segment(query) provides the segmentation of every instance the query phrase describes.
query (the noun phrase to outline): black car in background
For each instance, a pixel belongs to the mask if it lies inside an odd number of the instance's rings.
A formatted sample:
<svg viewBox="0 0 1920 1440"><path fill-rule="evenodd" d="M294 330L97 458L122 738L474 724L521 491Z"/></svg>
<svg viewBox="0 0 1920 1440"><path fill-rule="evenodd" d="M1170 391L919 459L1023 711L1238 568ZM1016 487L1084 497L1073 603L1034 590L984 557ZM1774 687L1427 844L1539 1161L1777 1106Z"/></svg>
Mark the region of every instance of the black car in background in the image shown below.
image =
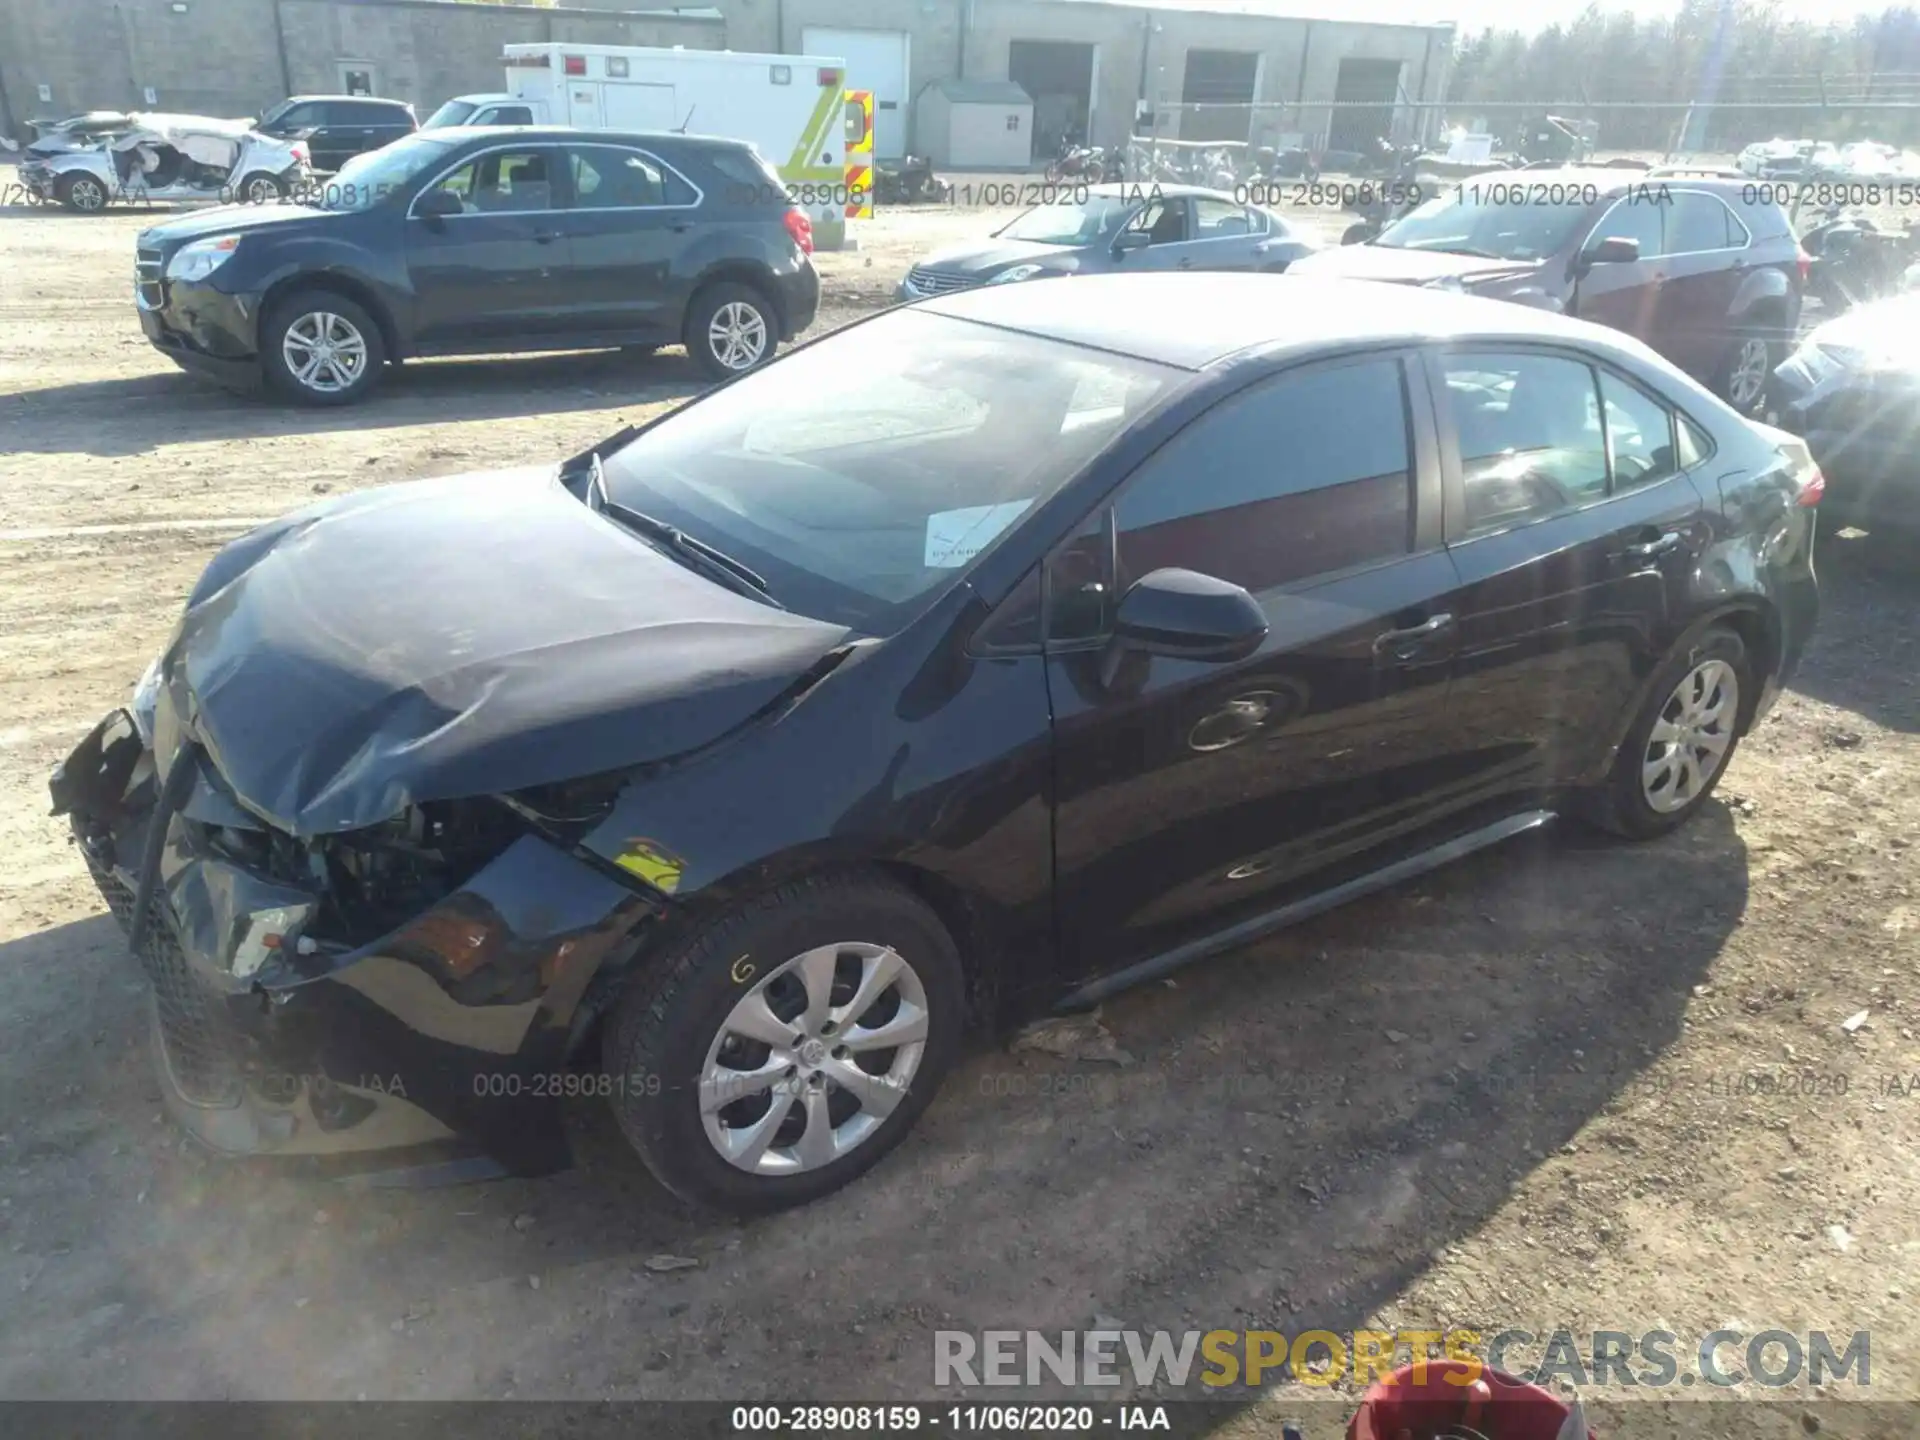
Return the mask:
<svg viewBox="0 0 1920 1440"><path fill-rule="evenodd" d="M698 137L513 127L427 131L355 160L295 203L210 211L169 220L142 232L137 241L137 305L150 341L184 368L236 386L266 382L285 397L316 405L356 401L377 384L385 363L413 357L615 347L647 348L682 343L703 374L722 379L758 365L812 322L819 301L809 222L768 164L746 143Z"/></svg>
<svg viewBox="0 0 1920 1440"><path fill-rule="evenodd" d="M809 1200L852 1180L900 1140L954 1063L965 1023L1077 1006L1573 812L1635 839L1662 835L1695 816L1800 659L1818 608L1811 552L1819 477L1799 440L1749 423L1635 340L1534 309L1380 285L1256 275L1160 274L978 288L885 310L554 465L375 488L317 503L231 542L195 586L165 654L54 776L53 797L156 986L165 1094L194 1133L232 1152L314 1154L457 1140L521 1174L566 1162L560 1096L604 1095L645 1163L681 1196L744 1212Z"/></svg>
<svg viewBox="0 0 1920 1440"><path fill-rule="evenodd" d="M306 135L313 167L324 174L338 171L347 161L416 132L419 123L411 103L361 95L333 96L294 96L268 109L255 124L257 130L282 139Z"/></svg>

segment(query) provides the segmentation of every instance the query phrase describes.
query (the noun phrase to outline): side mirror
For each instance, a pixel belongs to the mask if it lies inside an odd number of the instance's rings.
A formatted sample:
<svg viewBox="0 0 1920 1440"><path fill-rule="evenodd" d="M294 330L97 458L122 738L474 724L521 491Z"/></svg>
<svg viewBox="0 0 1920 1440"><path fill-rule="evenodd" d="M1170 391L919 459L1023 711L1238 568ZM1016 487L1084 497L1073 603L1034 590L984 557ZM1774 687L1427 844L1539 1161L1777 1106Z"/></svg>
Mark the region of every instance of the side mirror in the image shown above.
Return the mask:
<svg viewBox="0 0 1920 1440"><path fill-rule="evenodd" d="M458 196L449 190L434 189L421 196L415 205L415 215L436 225L449 216L464 214L464 205Z"/></svg>
<svg viewBox="0 0 1920 1440"><path fill-rule="evenodd" d="M1130 229L1121 231L1115 238L1112 248L1116 255L1145 248L1152 242L1148 232Z"/></svg>
<svg viewBox="0 0 1920 1440"><path fill-rule="evenodd" d="M1205 662L1231 662L1252 656L1264 641L1270 629L1262 608L1244 588L1214 577L1182 569L1159 569L1140 578L1122 597L1115 613L1113 646L1108 653L1103 680L1110 684L1124 653L1132 652Z"/></svg>
<svg viewBox="0 0 1920 1440"><path fill-rule="evenodd" d="M1588 248L1580 257L1582 274L1596 264L1621 263L1634 263L1640 258L1639 244L1636 239L1621 237L1607 237Z"/></svg>

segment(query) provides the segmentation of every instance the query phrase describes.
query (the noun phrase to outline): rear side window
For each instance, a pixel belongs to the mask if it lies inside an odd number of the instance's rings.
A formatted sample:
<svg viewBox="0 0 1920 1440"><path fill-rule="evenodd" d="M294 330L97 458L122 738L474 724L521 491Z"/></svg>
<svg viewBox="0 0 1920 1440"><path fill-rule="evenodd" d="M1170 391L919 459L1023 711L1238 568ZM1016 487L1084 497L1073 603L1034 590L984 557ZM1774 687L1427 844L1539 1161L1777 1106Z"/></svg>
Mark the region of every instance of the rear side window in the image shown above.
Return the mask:
<svg viewBox="0 0 1920 1440"><path fill-rule="evenodd" d="M347 119L360 124L386 126L411 124L411 117L402 104L395 102L369 101L340 102L349 113Z"/></svg>
<svg viewBox="0 0 1920 1440"><path fill-rule="evenodd" d="M726 183L722 192L728 201L736 204L787 203L788 191L776 168L756 150L724 148L707 152L706 158L714 170Z"/></svg>
<svg viewBox="0 0 1920 1440"><path fill-rule="evenodd" d="M1400 361L1383 358L1282 375L1234 396L1200 417L1142 465L1115 505L1119 570L1117 593L1153 569L1177 567L1214 575L1257 593L1410 553L1412 500L1406 401Z"/></svg>
<svg viewBox="0 0 1920 1440"><path fill-rule="evenodd" d="M698 198L692 184L653 157L636 151L602 146L582 146L571 149L574 202L577 207L594 209L681 206L693 204Z"/></svg>
<svg viewBox="0 0 1920 1440"><path fill-rule="evenodd" d="M1606 496L1608 468L1594 372L1586 365L1563 358L1530 354L1477 353L1449 356L1443 365L1447 391L1458 440L1465 497L1466 538L1544 519Z"/></svg>
<svg viewBox="0 0 1920 1440"><path fill-rule="evenodd" d="M1675 449L1672 412L1663 404L1617 376L1603 371L1600 375L1600 390L1604 406L1606 439L1612 481L1611 492L1617 494L1670 477L1683 468Z"/></svg>
<svg viewBox="0 0 1920 1440"><path fill-rule="evenodd" d="M1676 193L1667 219L1666 253L1676 255L1736 248L1746 244L1745 232L1726 205L1712 195L1690 191Z"/></svg>

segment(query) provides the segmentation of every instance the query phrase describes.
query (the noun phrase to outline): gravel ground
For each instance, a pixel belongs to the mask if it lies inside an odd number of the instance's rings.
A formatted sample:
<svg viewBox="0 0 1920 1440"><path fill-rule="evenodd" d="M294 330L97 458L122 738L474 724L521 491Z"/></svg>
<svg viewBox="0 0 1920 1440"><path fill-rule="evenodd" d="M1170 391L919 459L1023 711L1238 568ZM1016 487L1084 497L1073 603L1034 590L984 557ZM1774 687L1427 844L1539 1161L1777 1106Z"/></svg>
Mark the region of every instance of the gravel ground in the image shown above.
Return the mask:
<svg viewBox="0 0 1920 1440"><path fill-rule="evenodd" d="M136 214L90 218L0 210L0 993L0 1394L11 1397L932 1398L932 1330L1085 1327L1098 1314L1146 1329L1354 1326L1871 1332L1873 1396L1916 1398L1920 1101L1915 887L1920 831L1920 575L1912 554L1852 533L1823 544L1826 616L1797 686L1741 751L1717 802L1682 836L1628 848L1564 825L1116 1001L1103 1018L1135 1063L1123 1068L1002 1050L968 1059L907 1144L869 1178L829 1203L744 1226L691 1219L660 1195L595 1105L571 1115L581 1164L562 1178L420 1192L364 1192L193 1154L161 1119L136 971L46 802L45 774L156 651L192 579L225 537L317 494L554 457L693 391L685 358L582 355L412 365L364 407L308 412L230 396L178 374L142 341L127 291ZM882 215L857 251L823 257L829 326L881 304L912 255L993 219L929 209ZM1762 1414L1719 1407L1732 1434L1798 1433L1806 1392ZM1865 1409L1822 1411L1828 1434L1872 1434ZM661 1274L645 1262L665 1253L699 1263ZM1264 1408L1235 1427L1264 1434Z"/></svg>

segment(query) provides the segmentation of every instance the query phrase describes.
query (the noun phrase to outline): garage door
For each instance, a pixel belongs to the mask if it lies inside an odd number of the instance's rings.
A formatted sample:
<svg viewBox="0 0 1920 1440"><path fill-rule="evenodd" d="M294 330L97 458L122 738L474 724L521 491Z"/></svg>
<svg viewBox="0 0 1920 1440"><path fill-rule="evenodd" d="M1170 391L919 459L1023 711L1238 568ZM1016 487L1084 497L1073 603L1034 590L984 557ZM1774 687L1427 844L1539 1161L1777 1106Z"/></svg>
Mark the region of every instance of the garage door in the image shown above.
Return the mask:
<svg viewBox="0 0 1920 1440"><path fill-rule="evenodd" d="M846 88L873 91L875 102L875 153L878 158L897 159L906 154L907 103L909 72L908 36L905 31L804 27L801 46L807 55L841 57L847 64Z"/></svg>

